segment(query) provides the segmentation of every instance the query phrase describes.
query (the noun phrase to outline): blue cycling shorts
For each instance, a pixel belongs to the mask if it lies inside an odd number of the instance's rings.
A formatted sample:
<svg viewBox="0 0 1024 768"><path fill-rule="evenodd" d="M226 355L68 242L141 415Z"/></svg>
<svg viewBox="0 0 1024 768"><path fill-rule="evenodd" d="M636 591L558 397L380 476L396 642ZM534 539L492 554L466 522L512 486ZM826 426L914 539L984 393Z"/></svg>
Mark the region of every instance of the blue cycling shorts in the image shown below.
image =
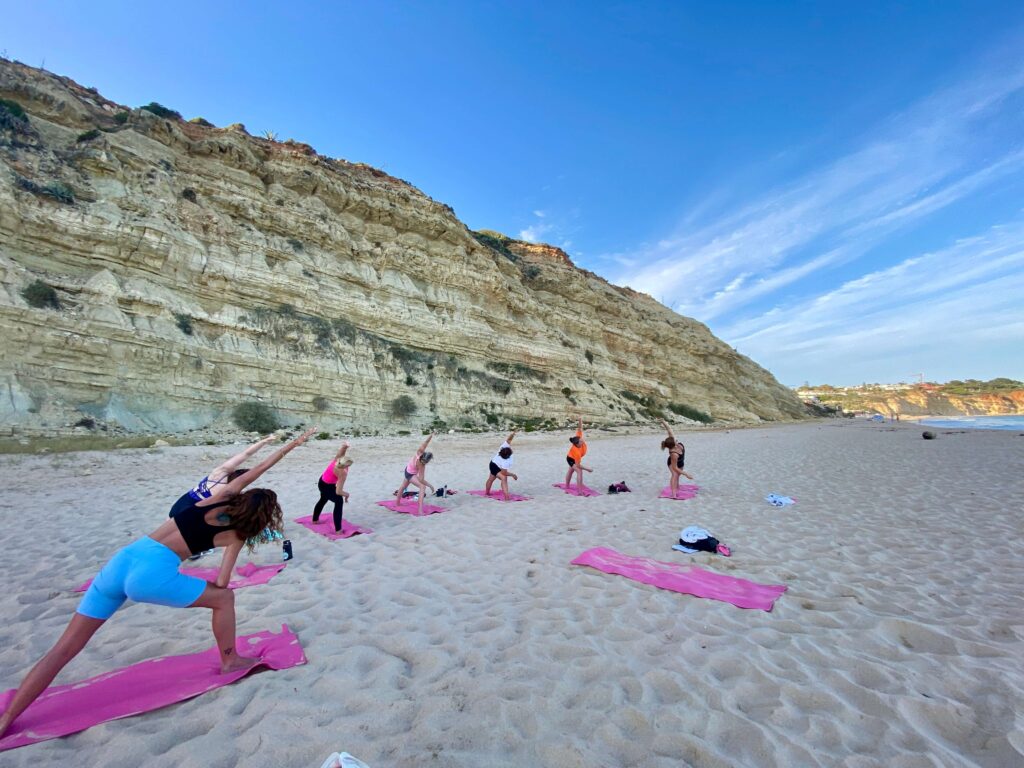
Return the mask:
<svg viewBox="0 0 1024 768"><path fill-rule="evenodd" d="M135 601L180 608L189 606L197 600L209 583L205 580L178 572L182 560L170 548L148 537L144 537L119 550L95 578L78 605L77 612L88 617L104 620L109 619L129 598Z"/></svg>

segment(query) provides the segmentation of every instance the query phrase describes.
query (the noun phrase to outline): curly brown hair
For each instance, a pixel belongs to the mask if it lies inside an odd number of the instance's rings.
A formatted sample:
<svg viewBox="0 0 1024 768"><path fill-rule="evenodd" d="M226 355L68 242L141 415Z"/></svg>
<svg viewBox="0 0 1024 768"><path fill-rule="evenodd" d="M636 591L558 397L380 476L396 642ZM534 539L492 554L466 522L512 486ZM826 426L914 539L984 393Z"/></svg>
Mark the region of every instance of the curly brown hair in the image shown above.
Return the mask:
<svg viewBox="0 0 1024 768"><path fill-rule="evenodd" d="M661 445L661 449L668 449L670 450L676 446L676 440L672 437L667 437L662 441Z"/></svg>
<svg viewBox="0 0 1024 768"><path fill-rule="evenodd" d="M254 538L266 529L277 530L283 529L283 512L274 491L264 488L256 488L244 491L232 497L225 507L225 513L231 518L231 526L245 543L251 553L255 548Z"/></svg>

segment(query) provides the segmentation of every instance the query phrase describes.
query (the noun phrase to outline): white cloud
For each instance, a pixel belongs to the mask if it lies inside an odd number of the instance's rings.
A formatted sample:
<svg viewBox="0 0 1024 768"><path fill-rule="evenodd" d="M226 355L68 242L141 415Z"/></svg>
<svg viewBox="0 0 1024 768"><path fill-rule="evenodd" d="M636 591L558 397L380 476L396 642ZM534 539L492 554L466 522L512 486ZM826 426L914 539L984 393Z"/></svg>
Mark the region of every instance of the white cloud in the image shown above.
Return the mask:
<svg viewBox="0 0 1024 768"><path fill-rule="evenodd" d="M651 293L680 312L711 324L716 333L789 381L841 371L854 381L868 362L904 379L914 368L948 355L969 366L1013 343L1024 349L1024 309L1024 219L1017 213L1008 224L984 229L976 201L993 191L1024 183L1024 150L1018 136L1024 135L1024 65L1015 58L991 63L988 69L943 89L884 121L861 145L834 160L712 218L712 210L722 211L725 196L718 193L683 217L678 231L627 252L606 257L619 268L614 281ZM940 231L971 235L935 252L906 256L907 233L940 211L970 201L975 209L971 224L945 218ZM1017 352L1014 373L1024 373L1024 354ZM860 262L872 264L851 278ZM900 263L878 267L896 257Z"/></svg>
<svg viewBox="0 0 1024 768"><path fill-rule="evenodd" d="M551 225L540 223L536 223L521 230L518 234L518 239L533 243L541 242L544 235L554 229Z"/></svg>
<svg viewBox="0 0 1024 768"><path fill-rule="evenodd" d="M958 363L976 363L984 342L1008 342L1024 349L1024 220L993 228L981 236L966 239L940 251L910 258L890 267L850 280L836 289L803 301L775 307L772 311L719 329L724 339L778 372L788 382L808 378L800 372L818 371L818 379L828 378L822 371L832 371L846 382L860 381L864 361L874 358L888 361L891 378L906 377L910 372L896 370L904 358L917 367L941 354L943 367L954 371ZM1024 364L1024 354L1018 353L1015 359L1004 360L1004 375L1019 375ZM969 375L969 371L949 375Z"/></svg>
<svg viewBox="0 0 1024 768"><path fill-rule="evenodd" d="M759 298L771 290L861 256L896 231L1024 169L1024 152L1004 141L986 145L984 139L994 123L1024 130L1024 120L1008 99L1024 90L1024 68L1017 64L1008 71L1002 71L942 91L887 121L883 132L862 147L699 228L659 239L656 244L612 257L622 268L615 281L666 298L683 313L708 321ZM683 220L691 227L698 217L692 214Z"/></svg>

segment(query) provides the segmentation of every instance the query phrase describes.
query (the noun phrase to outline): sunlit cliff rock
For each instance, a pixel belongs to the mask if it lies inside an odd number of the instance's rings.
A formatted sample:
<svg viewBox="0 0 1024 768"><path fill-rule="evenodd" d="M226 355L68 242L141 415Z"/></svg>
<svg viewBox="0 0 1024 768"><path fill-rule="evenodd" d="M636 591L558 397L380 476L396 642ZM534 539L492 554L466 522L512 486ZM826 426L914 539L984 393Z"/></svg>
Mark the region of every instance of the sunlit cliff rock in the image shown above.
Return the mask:
<svg viewBox="0 0 1024 768"><path fill-rule="evenodd" d="M449 207L375 168L318 155L307 145L252 137L240 125L223 129L117 105L63 77L4 60L0 65L0 186L0 423L23 433L60 429L83 416L134 431L182 431L222 422L240 401L264 401L289 422L317 420L328 427L376 430L560 420L579 410L589 422L645 421L679 403L724 420L756 422L804 415L797 398L763 369L716 338L700 323L672 312L654 300L578 268L558 249L471 233ZM398 417L393 403L404 395L413 399L415 414Z"/></svg>

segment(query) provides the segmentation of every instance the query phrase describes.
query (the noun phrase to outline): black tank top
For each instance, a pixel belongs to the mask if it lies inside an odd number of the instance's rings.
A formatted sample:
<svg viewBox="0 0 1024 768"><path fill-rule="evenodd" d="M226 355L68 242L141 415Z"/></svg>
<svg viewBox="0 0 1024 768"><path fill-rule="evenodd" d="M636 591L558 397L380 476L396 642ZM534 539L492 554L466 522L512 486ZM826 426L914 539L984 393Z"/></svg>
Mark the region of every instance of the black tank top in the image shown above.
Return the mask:
<svg viewBox="0 0 1024 768"><path fill-rule="evenodd" d="M200 507L196 506L195 502L181 510L172 518L176 523L189 551L194 555L215 548L213 540L218 533L233 529L232 525L219 526L211 525L205 521L205 516L208 511L215 508L227 505L230 501L223 501Z"/></svg>

